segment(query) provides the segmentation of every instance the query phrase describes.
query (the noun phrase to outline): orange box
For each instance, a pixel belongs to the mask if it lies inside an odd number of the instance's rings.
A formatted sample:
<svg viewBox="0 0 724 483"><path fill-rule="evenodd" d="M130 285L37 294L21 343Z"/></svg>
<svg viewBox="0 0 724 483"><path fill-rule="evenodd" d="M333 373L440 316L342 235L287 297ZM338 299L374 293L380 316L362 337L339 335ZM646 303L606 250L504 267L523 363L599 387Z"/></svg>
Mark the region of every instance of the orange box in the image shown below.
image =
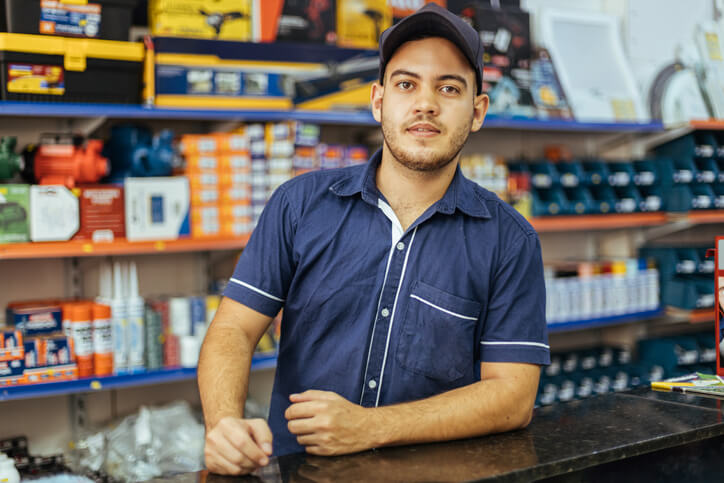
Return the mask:
<svg viewBox="0 0 724 483"><path fill-rule="evenodd" d="M234 170L240 170L246 172L251 172L251 158L250 154L247 150L246 152L222 154L218 156L219 166L219 171Z"/></svg>
<svg viewBox="0 0 724 483"><path fill-rule="evenodd" d="M22 332L19 330L0 330L0 361L20 360L24 358L24 349Z"/></svg>
<svg viewBox="0 0 724 483"><path fill-rule="evenodd" d="M201 171L188 172L186 175L189 181L190 190L192 191L207 189L217 189L219 185L220 177L216 171L206 170Z"/></svg>
<svg viewBox="0 0 724 483"><path fill-rule="evenodd" d="M253 225L252 216L244 219L238 219L232 222L228 222L224 221L221 225L221 235L226 236L232 237L237 236L243 236L249 234L253 229Z"/></svg>
<svg viewBox="0 0 724 483"><path fill-rule="evenodd" d="M250 145L248 136L244 133L217 133L218 147L218 151L225 153L241 153L245 152L248 153Z"/></svg>
<svg viewBox="0 0 724 483"><path fill-rule="evenodd" d="M242 185L231 187L221 190L220 197L220 203L223 205L243 203L248 203L251 199L251 187L250 183L245 185Z"/></svg>
<svg viewBox="0 0 724 483"><path fill-rule="evenodd" d="M251 171L231 170L227 170L222 172L219 176L219 184L222 188L235 186L247 185L251 184Z"/></svg>
<svg viewBox="0 0 724 483"><path fill-rule="evenodd" d="M212 204L220 202L221 195L220 190L216 187L210 188L206 187L202 189L192 189L190 193L192 206Z"/></svg>
<svg viewBox="0 0 724 483"><path fill-rule="evenodd" d="M189 134L181 136L180 148L182 153L187 156L203 154L210 154L218 151L219 141L218 136L211 134L206 135L194 134Z"/></svg>
<svg viewBox="0 0 724 483"><path fill-rule="evenodd" d="M215 171L219 169L220 165L220 157L214 154L204 154L200 155L190 155L186 156L186 169L187 173L205 170L211 170Z"/></svg>
<svg viewBox="0 0 724 483"><path fill-rule="evenodd" d="M253 214L252 208L250 202L238 202L227 204L222 204L220 207L220 218L223 222L228 221L232 221L239 219L251 218Z"/></svg>

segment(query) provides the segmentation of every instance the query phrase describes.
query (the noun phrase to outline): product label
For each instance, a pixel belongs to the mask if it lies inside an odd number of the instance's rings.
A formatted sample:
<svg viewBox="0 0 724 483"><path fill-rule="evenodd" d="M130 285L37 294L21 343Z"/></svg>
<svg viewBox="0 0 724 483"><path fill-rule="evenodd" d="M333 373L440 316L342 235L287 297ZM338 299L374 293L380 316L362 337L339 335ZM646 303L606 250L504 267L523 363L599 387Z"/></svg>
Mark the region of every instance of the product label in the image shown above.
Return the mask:
<svg viewBox="0 0 724 483"><path fill-rule="evenodd" d="M75 349L77 356L81 357L93 355L94 342L92 326L90 321L74 321L71 325L71 331Z"/></svg>
<svg viewBox="0 0 724 483"><path fill-rule="evenodd" d="M110 319L97 319L92 322L92 338L93 352L97 354L109 354L113 352L113 344L112 323Z"/></svg>
<svg viewBox="0 0 724 483"><path fill-rule="evenodd" d="M40 4L41 10L40 15L39 32L43 34L56 34L86 37L97 37L99 33L101 21L101 5L92 3L84 4L71 4L53 0L41 0Z"/></svg>
<svg viewBox="0 0 724 483"><path fill-rule="evenodd" d="M642 171L635 176L635 183L638 185L647 186L653 184L655 180L655 176L653 172L649 171Z"/></svg>
<svg viewBox="0 0 724 483"><path fill-rule="evenodd" d="M8 64L8 75L7 88L8 92L35 94L63 95L65 91L64 86L64 68L59 66L30 64Z"/></svg>

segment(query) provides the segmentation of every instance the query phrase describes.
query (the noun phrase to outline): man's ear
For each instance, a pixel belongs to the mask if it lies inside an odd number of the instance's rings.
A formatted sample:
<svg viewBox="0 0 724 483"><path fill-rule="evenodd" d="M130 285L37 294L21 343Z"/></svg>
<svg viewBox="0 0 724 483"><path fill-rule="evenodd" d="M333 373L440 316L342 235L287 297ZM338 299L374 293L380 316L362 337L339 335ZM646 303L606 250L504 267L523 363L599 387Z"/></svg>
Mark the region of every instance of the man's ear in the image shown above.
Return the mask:
<svg viewBox="0 0 724 483"><path fill-rule="evenodd" d="M370 100L372 113L374 118L377 122L381 122L381 118L382 100L384 91L384 87L378 82L373 82L371 89Z"/></svg>
<svg viewBox="0 0 724 483"><path fill-rule="evenodd" d="M473 120L471 128L471 132L475 132L479 131L483 124L484 119L486 115L489 105L489 99L488 95L483 93L475 97L474 102L474 107Z"/></svg>

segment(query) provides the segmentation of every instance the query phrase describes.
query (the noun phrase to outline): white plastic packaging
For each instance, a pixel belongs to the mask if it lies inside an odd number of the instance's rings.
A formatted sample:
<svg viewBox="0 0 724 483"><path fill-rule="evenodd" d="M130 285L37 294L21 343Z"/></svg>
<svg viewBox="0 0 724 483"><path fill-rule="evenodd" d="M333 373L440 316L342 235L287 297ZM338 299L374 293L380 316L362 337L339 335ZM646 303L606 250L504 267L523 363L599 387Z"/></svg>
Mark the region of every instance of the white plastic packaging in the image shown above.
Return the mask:
<svg viewBox="0 0 724 483"><path fill-rule="evenodd" d="M144 299L139 296L137 270L135 262L131 261L129 266L128 275L128 285L127 314L129 342L128 347L129 351L128 364L131 372L139 372L145 370L145 361L144 356L145 352L144 343L144 310L145 306Z"/></svg>
<svg viewBox="0 0 724 483"><path fill-rule="evenodd" d="M127 374L129 371L129 343L127 316L127 304L124 298L123 289L123 280L120 262L115 262L113 268L113 297L111 301L113 336L114 370L116 374Z"/></svg>
<svg viewBox="0 0 724 483"><path fill-rule="evenodd" d="M4 453L0 452L0 482L5 483L20 483L20 477L19 473L14 464L14 460L10 458Z"/></svg>

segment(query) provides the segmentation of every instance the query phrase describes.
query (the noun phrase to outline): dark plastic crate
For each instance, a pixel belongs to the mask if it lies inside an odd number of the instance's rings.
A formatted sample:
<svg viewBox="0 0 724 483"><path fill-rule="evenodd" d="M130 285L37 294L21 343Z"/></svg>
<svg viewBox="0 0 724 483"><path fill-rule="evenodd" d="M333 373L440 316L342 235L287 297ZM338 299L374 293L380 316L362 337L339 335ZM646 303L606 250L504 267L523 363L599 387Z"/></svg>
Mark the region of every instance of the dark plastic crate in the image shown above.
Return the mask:
<svg viewBox="0 0 724 483"><path fill-rule="evenodd" d="M2 0L3 7L0 13L0 28L5 32L16 33L52 35L124 41L128 40L129 32L132 21L133 10L139 0L90 0L86 6L81 6L60 2L44 2L40 0ZM85 28L75 25L89 14L96 15L92 12L82 13L79 9L92 10L99 10L99 22L88 21ZM54 3L59 5L60 9L55 11L61 15L50 13Z"/></svg>

